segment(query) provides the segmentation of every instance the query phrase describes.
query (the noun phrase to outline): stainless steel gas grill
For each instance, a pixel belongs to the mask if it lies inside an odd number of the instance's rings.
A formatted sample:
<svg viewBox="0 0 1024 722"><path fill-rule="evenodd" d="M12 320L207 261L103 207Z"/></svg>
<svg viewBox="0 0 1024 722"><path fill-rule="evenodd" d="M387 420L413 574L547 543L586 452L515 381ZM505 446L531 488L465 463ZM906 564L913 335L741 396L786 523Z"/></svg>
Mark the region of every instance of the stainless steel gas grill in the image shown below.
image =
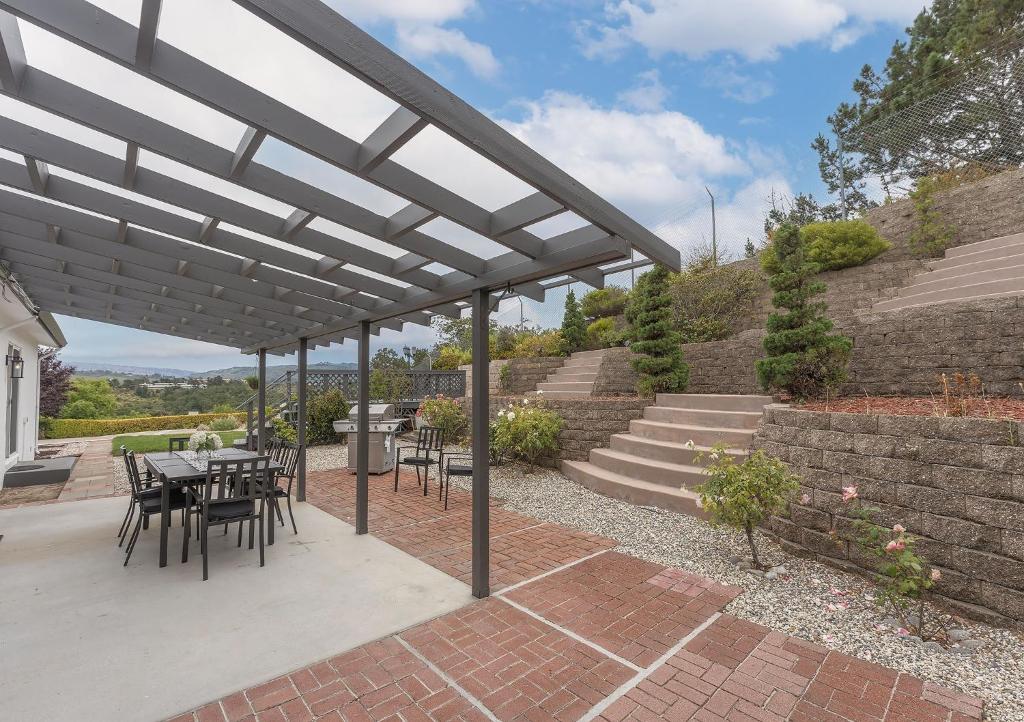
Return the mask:
<svg viewBox="0 0 1024 722"><path fill-rule="evenodd" d="M368 471L372 474L382 474L393 470L395 465L395 434L403 426L404 420L395 418L394 405L390 404L369 404ZM358 406L353 406L346 421L333 421L333 427L338 434L348 434L348 470L355 471L357 460Z"/></svg>

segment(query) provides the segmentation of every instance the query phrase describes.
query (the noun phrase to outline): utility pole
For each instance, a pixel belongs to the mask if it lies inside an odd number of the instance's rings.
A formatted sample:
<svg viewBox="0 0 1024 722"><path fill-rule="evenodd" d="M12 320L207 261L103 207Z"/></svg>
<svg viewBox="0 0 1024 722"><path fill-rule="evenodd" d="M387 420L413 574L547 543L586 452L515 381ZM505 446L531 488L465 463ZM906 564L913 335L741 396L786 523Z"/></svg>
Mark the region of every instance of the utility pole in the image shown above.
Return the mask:
<svg viewBox="0 0 1024 722"><path fill-rule="evenodd" d="M715 203L715 199L709 188L705 185L705 189L711 200L712 235L712 265L716 268L718 264L717 245L716 220Z"/></svg>

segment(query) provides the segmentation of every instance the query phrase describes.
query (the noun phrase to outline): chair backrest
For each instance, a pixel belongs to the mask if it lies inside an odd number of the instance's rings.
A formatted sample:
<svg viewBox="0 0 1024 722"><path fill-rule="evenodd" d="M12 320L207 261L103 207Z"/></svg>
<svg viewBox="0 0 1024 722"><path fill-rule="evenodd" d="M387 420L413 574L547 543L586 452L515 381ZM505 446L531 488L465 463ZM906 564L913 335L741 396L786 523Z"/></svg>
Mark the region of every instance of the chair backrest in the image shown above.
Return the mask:
<svg viewBox="0 0 1024 722"><path fill-rule="evenodd" d="M282 468L276 475L292 478L296 474L297 463L303 447L295 443L280 441L277 448L277 453L273 458L277 463L281 464Z"/></svg>
<svg viewBox="0 0 1024 722"><path fill-rule="evenodd" d="M203 492L203 502L234 499L247 499L254 500L262 488L267 484L270 459L267 455L245 459L223 460L209 460L207 470L206 482Z"/></svg>
<svg viewBox="0 0 1024 722"><path fill-rule="evenodd" d="M169 452L182 451L187 450L188 443L191 437L171 437L169 440Z"/></svg>
<svg viewBox="0 0 1024 722"><path fill-rule="evenodd" d="M142 481L139 472L135 452L122 445L121 449L124 459L133 495L138 496L142 490Z"/></svg>
<svg viewBox="0 0 1024 722"><path fill-rule="evenodd" d="M418 430L417 443L417 456L421 455L425 455L429 457L431 451L442 451L444 443L444 431L441 427L423 426Z"/></svg>

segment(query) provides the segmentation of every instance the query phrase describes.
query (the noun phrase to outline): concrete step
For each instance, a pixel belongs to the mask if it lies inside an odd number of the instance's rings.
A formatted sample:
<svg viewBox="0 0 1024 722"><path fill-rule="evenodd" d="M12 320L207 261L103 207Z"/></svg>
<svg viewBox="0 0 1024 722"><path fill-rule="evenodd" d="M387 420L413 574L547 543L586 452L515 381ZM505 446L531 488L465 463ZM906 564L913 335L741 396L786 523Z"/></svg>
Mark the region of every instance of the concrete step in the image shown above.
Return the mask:
<svg viewBox="0 0 1024 722"><path fill-rule="evenodd" d="M648 438L628 433L611 435L610 440L610 446L612 450L651 460L683 465L696 465L696 457L701 453L706 454L711 451L711 447L706 445L695 445L692 449L684 443L672 442ZM742 449L730 449L726 452L737 460L745 459L747 452Z"/></svg>
<svg viewBox="0 0 1024 722"><path fill-rule="evenodd" d="M706 481L702 466L673 463L649 459L607 448L595 448L590 452L589 462L602 469L633 478L674 488L692 488Z"/></svg>
<svg viewBox="0 0 1024 722"><path fill-rule="evenodd" d="M1024 266L1024 248L1019 252L994 258L979 260L926 271L911 278L911 285L926 280L960 276L983 271L996 270L1004 268Z"/></svg>
<svg viewBox="0 0 1024 722"><path fill-rule="evenodd" d="M1022 264L1018 265L970 271L962 274L941 276L934 274L926 274L917 278L909 285L899 289L899 297L908 297L922 293L956 288L988 282L1024 278L1024 256L1021 256Z"/></svg>
<svg viewBox="0 0 1024 722"><path fill-rule="evenodd" d="M546 382L594 382L599 374L595 372L573 373L573 368L568 369L562 369L550 375L546 378Z"/></svg>
<svg viewBox="0 0 1024 722"><path fill-rule="evenodd" d="M998 259L1019 254L1021 246L1015 244L1013 245L992 247L991 248L975 250L955 256L947 256L929 263L930 269L937 270L951 268L981 261ZM963 249L970 249L970 246L964 246Z"/></svg>
<svg viewBox="0 0 1024 722"><path fill-rule="evenodd" d="M762 411L729 411L683 408L676 408L664 406L649 406L644 409L644 419L654 421L687 425L737 429L756 429L762 416Z"/></svg>
<svg viewBox="0 0 1024 722"><path fill-rule="evenodd" d="M608 349L599 349L595 350L574 352L570 357L571 360L584 359L591 359L591 362L598 362L608 351Z"/></svg>
<svg viewBox="0 0 1024 722"><path fill-rule="evenodd" d="M558 382L540 382L537 386L537 390L543 390L545 393L553 391L588 392L593 389L593 382Z"/></svg>
<svg viewBox="0 0 1024 722"><path fill-rule="evenodd" d="M598 493L635 504L646 506L653 506L675 512L706 518L706 515L697 503L698 497L696 493L686 489L677 489L658 484L635 479L603 469L589 462L575 461L564 461L561 466L562 472L569 478Z"/></svg>
<svg viewBox="0 0 1024 722"><path fill-rule="evenodd" d="M670 423L645 419L639 419L630 421L629 429L631 433L645 438L682 444L692 441L698 446L711 446L721 442L731 449L745 449L750 447L754 434L753 430Z"/></svg>
<svg viewBox="0 0 1024 722"><path fill-rule="evenodd" d="M1014 279L985 282L904 296L880 302L872 308L876 311L886 311L917 306L978 298L1017 295L1024 295L1024 277L1019 277Z"/></svg>
<svg viewBox="0 0 1024 722"><path fill-rule="evenodd" d="M585 358L577 359L570 358L566 360L564 364L561 368L582 368L587 370L596 372L600 367L600 359Z"/></svg>
<svg viewBox="0 0 1024 722"><path fill-rule="evenodd" d="M994 238L976 242L948 249L945 253L946 258L951 258L970 254L979 251L994 248L1002 248L1010 246L1019 246L1024 247L1024 233L1018 233Z"/></svg>
<svg viewBox="0 0 1024 722"><path fill-rule="evenodd" d="M705 394L656 394L656 406L686 409L761 412L764 406L773 403L772 397L755 395Z"/></svg>
<svg viewBox="0 0 1024 722"><path fill-rule="evenodd" d="M534 391L526 393L526 395L538 398L555 401L560 400L587 399L592 397L591 391L582 392L564 391L544 391L542 394Z"/></svg>

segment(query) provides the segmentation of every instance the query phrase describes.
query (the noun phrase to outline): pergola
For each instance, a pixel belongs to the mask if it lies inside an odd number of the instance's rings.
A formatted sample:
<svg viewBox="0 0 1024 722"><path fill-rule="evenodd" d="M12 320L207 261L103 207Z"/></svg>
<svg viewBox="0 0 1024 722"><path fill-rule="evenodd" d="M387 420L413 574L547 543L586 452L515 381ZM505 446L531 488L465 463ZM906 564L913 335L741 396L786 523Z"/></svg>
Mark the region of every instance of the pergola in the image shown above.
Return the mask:
<svg viewBox="0 0 1024 722"><path fill-rule="evenodd" d="M24 118L0 118L0 257L41 310L239 348L257 354L261 392L265 389L267 355L298 351L299 442L305 444L307 352L349 338L358 339L360 436L357 482L357 534L367 533L367 442L370 336L383 328L401 330L406 323L428 325L435 314L459 317L469 304L473 321L472 427L473 443L473 594L488 595L488 317L496 296L512 293L543 301L545 289L576 279L600 288L605 276L637 265L632 252L677 269L680 254L673 248L318 0L219 0L207 6L257 32L281 34L281 42L305 54L296 75L314 61L338 76L322 93L341 92L382 112L368 133L347 132L240 78L237 68L224 68L161 37L161 17L174 3L142 0L137 23L84 0L0 0L0 91L40 117L63 119L119 145L117 150ZM90 89L30 62L24 34L30 25L80 48L238 126L237 143L229 148L102 89ZM271 147L352 182L358 199L267 160ZM464 177L504 191L504 198L479 193ZM436 148L445 168L423 162L424 146ZM305 459L300 460L298 498L305 496ZM260 399L259 448L264 446L264 399ZM226 38L238 28L217 28Z"/></svg>

